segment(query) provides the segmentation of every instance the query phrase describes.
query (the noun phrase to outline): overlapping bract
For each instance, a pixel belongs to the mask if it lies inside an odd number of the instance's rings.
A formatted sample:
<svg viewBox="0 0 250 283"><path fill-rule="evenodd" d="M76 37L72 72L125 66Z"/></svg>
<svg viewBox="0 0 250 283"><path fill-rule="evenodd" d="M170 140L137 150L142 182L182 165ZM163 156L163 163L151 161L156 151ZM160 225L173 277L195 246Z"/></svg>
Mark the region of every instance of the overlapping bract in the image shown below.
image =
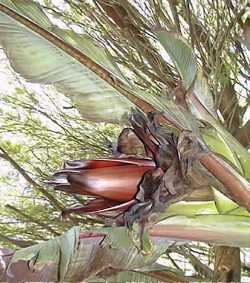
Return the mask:
<svg viewBox="0 0 250 283"><path fill-rule="evenodd" d="M127 210L130 206L136 202L134 198L138 190L139 185L145 172L146 172L155 168L155 163L151 159L135 158L118 158L108 159L86 160L79 160L66 163L64 169L55 173L49 183L53 185L57 189L72 194L87 195L87 196L95 197L87 203L84 207L73 208L65 211L64 215L72 212L83 213L94 213L100 215L113 217Z"/></svg>
<svg viewBox="0 0 250 283"><path fill-rule="evenodd" d="M178 151L178 138L170 134L162 132L154 115L147 117L140 113L132 115L130 121L133 128L127 128L123 130L118 139L118 145L114 153L114 157L110 159L86 160L78 160L66 163L64 169L55 173L49 183L53 185L56 189L72 194L86 195L94 198L81 207L71 208L64 211L64 216L72 212L81 213L96 214L100 216L115 218L117 224L126 226L131 229L134 222L138 222L143 228L145 223L149 222L151 214L162 212L172 203L183 198L189 189L190 183L183 172L183 166L185 167L185 160L181 160Z"/></svg>

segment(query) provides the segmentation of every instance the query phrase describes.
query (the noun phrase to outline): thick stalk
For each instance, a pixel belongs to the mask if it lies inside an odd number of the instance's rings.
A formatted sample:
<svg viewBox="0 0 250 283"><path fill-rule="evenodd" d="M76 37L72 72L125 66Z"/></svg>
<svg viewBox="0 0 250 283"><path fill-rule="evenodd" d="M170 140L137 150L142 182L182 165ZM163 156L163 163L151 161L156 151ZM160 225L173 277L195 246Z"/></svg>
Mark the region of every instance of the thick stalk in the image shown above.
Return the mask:
<svg viewBox="0 0 250 283"><path fill-rule="evenodd" d="M207 228L205 229L193 227L189 227L185 225L170 225L158 224L151 228L150 233L150 237L160 237L172 239L182 242L184 241L188 242L195 241L205 242L217 246L223 245L232 246L237 247L235 246L249 247L249 233L243 233L245 234L234 232L230 233L226 230L222 231L217 231L217 229Z"/></svg>

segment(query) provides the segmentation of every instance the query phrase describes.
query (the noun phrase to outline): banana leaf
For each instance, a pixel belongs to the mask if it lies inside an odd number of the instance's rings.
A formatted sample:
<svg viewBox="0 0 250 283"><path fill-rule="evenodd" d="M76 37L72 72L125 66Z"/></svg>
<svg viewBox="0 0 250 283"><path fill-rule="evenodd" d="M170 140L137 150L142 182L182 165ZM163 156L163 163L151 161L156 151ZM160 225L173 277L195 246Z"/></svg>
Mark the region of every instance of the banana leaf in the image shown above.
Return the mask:
<svg viewBox="0 0 250 283"><path fill-rule="evenodd" d="M32 82L46 84L52 84L60 91L71 98L74 104L80 111L84 119L95 121L116 122L121 122L133 105L127 99L123 97L111 86L78 60L81 56L91 58L90 64L97 63L101 63L104 69L110 71L114 80L119 75L116 68L110 61L103 48L94 43L90 38L85 35L80 35L70 31L60 30L52 25L47 17L42 10L39 4L29 0L24 1L8 0L0 1L0 43L3 47L7 55L14 70L27 80ZM7 10L12 16L6 14Z"/></svg>

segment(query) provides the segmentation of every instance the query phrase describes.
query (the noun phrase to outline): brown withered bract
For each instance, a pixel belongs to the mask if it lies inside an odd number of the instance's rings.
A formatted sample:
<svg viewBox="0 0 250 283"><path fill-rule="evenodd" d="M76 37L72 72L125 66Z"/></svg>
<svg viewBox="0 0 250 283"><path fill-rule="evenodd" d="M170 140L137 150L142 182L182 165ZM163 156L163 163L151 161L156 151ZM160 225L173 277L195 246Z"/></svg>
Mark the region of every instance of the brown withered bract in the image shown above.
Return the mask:
<svg viewBox="0 0 250 283"><path fill-rule="evenodd" d="M65 216L72 212L81 213L88 213L111 217L115 217L128 208L127 206L134 198L136 194L138 186L145 172L156 167L152 160L132 157L134 158L120 158L91 160L80 160L66 163L64 169L57 172L53 175L49 182L56 189L71 194L87 195L96 198L88 203L83 207L72 208L63 212L64 217Z"/></svg>
<svg viewBox="0 0 250 283"><path fill-rule="evenodd" d="M143 143L138 137L133 130L134 129L128 128L124 128L118 138L117 145L117 154L134 155L142 156L146 156L146 152L145 147Z"/></svg>

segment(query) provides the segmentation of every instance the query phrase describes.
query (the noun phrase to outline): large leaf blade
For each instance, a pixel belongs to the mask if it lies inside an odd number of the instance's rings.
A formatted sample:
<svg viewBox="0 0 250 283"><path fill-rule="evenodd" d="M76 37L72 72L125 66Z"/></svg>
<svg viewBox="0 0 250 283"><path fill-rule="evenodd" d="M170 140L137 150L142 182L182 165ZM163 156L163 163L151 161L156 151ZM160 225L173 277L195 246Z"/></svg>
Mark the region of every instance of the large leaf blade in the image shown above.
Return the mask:
<svg viewBox="0 0 250 283"><path fill-rule="evenodd" d="M12 258L8 268L9 273L14 270L11 268L21 261L25 261L28 266L32 263L32 273L41 272L48 266L52 268L57 275L57 280L63 282L82 281L97 274L99 271L111 268L118 271L127 270L131 270L151 265L167 248L173 241L156 237L154 238L155 250L149 255L145 256L131 243L129 246L121 244L118 248L116 240L110 235L116 233L121 230L126 234L126 227L103 228L98 231L87 232L87 231L80 233L79 227L74 227L63 235L54 239L17 251Z"/></svg>
<svg viewBox="0 0 250 283"><path fill-rule="evenodd" d="M21 12L25 17L29 18L45 28L49 28L51 25L51 23L49 19L43 11L38 3L32 1L22 0L1 0L0 3L1 3L16 11L17 12Z"/></svg>
<svg viewBox="0 0 250 283"><path fill-rule="evenodd" d="M64 44L56 37L39 27L39 30L44 32L50 40L44 38L27 27L19 23L18 20L23 13L23 9L17 14L18 7L15 5L15 11L11 10L13 17L17 15L15 19L7 15L3 11L5 6L1 5L0 20L0 30L1 44L5 49L13 68L25 78L30 81L38 83L49 84L53 84L61 91L72 98L74 104L79 107L83 118L95 121L119 122L122 118L128 112L132 105L127 99L119 95L118 91L88 68L72 57L59 46ZM27 9L31 8L33 1L27 1ZM80 56L81 52L78 49L74 51ZM65 44L68 49L73 50L69 45ZM6 1L1 1L0 3L6 4ZM57 46L54 45L57 41ZM29 14L27 11L25 15Z"/></svg>
<svg viewBox="0 0 250 283"><path fill-rule="evenodd" d="M206 215L183 216L173 216L166 219L150 229L151 239L154 244L154 249L149 255L142 255L133 244L124 246L123 239L121 243L116 237L111 237L119 230L126 233L126 227L120 227L102 228L98 230L90 232L86 231L81 233L78 227L73 228L63 235L54 239L17 251L12 258L8 268L7 275L15 276L15 265L21 261L29 266L29 270L24 271L24 275L29 276L32 272L33 276L29 279L36 278L36 272L40 272L43 277L49 267L51 277L47 278L48 282L52 278L56 278L60 281L80 281L85 280L102 272L109 269L120 272L121 271L134 270L139 271L148 267L154 267L152 265L163 252L167 249L169 245L182 243L186 241L201 241L219 245L227 245L245 247L249 247L250 242L249 237L250 230L249 217L245 216L229 215Z"/></svg>
<svg viewBox="0 0 250 283"><path fill-rule="evenodd" d="M164 30L160 30L155 32L158 38L162 45L165 49L174 63L177 69L183 80L186 90L190 87L195 79L197 72L197 64L193 53L191 48L181 36L173 32L168 31Z"/></svg>

